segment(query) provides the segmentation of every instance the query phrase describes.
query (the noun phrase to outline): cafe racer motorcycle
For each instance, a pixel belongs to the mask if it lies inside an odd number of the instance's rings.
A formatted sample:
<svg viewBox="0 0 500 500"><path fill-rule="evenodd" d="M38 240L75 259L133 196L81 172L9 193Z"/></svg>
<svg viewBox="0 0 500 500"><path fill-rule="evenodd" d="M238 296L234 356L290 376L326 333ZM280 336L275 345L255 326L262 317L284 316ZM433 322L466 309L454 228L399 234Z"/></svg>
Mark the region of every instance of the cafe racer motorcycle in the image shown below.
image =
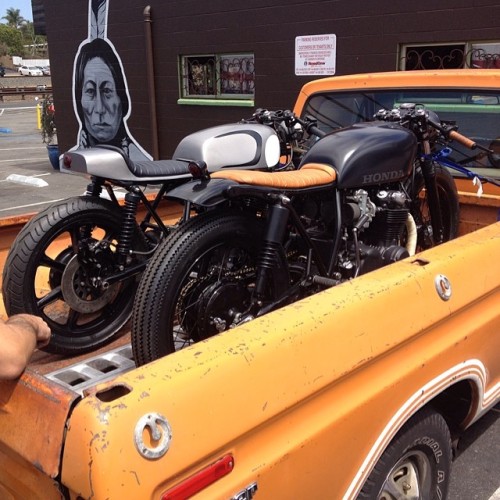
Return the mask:
<svg viewBox="0 0 500 500"><path fill-rule="evenodd" d="M256 169L269 172L293 167L295 143L301 140L303 129L287 114L258 110L250 120L208 128L187 136L179 144L171 160L132 162L119 149L107 146L67 151L60 167L61 172L91 176L91 181L85 195L60 201L39 213L26 224L11 247L3 272L2 291L7 314L29 313L41 316L52 330L51 343L43 350L60 354L76 354L94 349L108 342L130 317L138 279L160 241L174 229L164 224L157 211L166 191L192 178L189 172L190 160L204 161L211 172L228 167L240 169ZM139 223L136 218L139 203L147 209L147 216ZM116 187L126 191L123 203L119 203L115 194ZM156 188L152 201L146 194L146 186Z"/></svg>
<svg viewBox="0 0 500 500"><path fill-rule="evenodd" d="M273 173L225 170L209 174L203 164L191 165L195 180L173 189L167 197L192 206L204 207L206 211L183 225L163 241L143 274L136 296L132 318L132 345L136 364L141 365L246 322L292 302L412 255L416 252L452 239L457 235L459 215L458 197L452 175L436 161L438 149L454 140L472 149L477 144L457 132L456 125L441 123L437 115L421 105L409 103L393 109L379 111L374 120L339 129L325 135L311 122L306 126L313 144L303 157L297 170Z"/></svg>

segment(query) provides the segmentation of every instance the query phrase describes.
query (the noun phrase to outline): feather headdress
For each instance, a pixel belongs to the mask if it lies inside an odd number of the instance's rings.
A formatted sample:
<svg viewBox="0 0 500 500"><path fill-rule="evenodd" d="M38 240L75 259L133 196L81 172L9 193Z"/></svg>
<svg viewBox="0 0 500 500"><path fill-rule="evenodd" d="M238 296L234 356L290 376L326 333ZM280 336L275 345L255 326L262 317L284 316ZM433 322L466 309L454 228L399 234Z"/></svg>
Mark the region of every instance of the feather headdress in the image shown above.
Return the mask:
<svg viewBox="0 0 500 500"><path fill-rule="evenodd" d="M108 0L91 0L89 3L89 39L103 38L107 38L107 27L108 5Z"/></svg>

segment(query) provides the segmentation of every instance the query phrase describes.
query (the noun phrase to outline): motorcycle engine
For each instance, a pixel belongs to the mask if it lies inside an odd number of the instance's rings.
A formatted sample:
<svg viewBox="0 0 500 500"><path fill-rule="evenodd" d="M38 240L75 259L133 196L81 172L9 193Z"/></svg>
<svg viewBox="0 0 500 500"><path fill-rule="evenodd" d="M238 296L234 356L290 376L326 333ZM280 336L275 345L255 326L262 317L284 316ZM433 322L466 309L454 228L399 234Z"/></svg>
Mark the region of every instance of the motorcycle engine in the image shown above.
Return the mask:
<svg viewBox="0 0 500 500"><path fill-rule="evenodd" d="M340 265L343 277L352 277L363 274L408 257L410 253L406 247L402 245L404 243L409 212L407 205L407 196L403 191L395 190L381 190L371 193L371 198L366 190L357 190L348 200L344 210L344 221L348 220L347 227L352 229L347 230L345 240L346 244L345 249L340 259Z"/></svg>

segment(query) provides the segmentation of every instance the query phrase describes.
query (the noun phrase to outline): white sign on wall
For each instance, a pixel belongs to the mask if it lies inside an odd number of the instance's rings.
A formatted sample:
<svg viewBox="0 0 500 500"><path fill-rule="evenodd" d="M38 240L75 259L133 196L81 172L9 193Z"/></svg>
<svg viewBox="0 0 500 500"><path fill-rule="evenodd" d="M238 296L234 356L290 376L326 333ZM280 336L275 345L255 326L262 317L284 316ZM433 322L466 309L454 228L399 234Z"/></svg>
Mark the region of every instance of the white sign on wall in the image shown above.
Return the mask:
<svg viewBox="0 0 500 500"><path fill-rule="evenodd" d="M335 75L336 49L336 35L332 34L325 35L313 35L296 37L295 44L295 74L299 76L308 76L313 75L317 76L326 75Z"/></svg>

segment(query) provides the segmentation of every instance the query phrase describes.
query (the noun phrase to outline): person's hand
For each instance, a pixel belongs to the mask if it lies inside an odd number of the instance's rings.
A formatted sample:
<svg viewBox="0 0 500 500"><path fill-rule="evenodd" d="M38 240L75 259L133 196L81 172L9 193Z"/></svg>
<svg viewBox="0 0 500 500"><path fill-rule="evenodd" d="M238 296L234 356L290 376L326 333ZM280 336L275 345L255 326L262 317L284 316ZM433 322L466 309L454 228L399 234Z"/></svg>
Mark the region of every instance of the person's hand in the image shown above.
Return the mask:
<svg viewBox="0 0 500 500"><path fill-rule="evenodd" d="M23 322L26 325L31 327L35 334L36 340L36 347L41 348L45 347L50 341L51 335L51 331L49 327L45 321L40 317L28 314L17 314L8 319L8 324L19 324L20 327Z"/></svg>

